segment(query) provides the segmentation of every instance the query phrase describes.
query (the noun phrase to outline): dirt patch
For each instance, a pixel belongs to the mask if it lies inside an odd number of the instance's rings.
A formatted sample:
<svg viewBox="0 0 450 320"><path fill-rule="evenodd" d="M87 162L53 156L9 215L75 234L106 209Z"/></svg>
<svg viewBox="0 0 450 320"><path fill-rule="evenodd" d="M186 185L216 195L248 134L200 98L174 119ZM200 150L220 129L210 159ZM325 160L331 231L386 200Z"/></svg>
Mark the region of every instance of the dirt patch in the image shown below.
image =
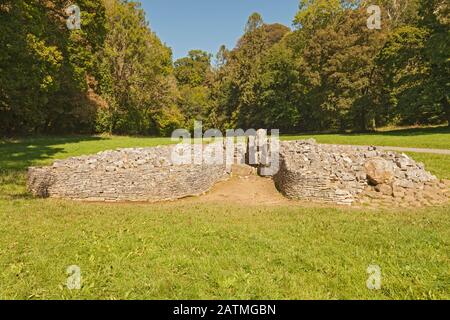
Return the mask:
<svg viewBox="0 0 450 320"><path fill-rule="evenodd" d="M255 169L249 166L244 165L240 166L234 166L232 176L228 180L219 182L209 191L203 195L195 197L188 197L175 202L180 201L191 204L200 203L218 203L233 204L249 206L287 206L308 207L312 206L317 207L349 207L342 205L311 201L301 200L294 200L284 197L276 188L272 178L267 178L258 176ZM367 204L363 203L356 203L351 207L355 209L361 208L374 209L386 208L403 207L398 203L393 199L384 199ZM424 205L438 205L443 203L429 201L426 203L420 203L410 204L411 207L420 207ZM447 179L446 183L450 188L450 181Z"/></svg>
<svg viewBox="0 0 450 320"><path fill-rule="evenodd" d="M186 198L181 201L202 203L213 202L219 202L239 204L250 205L288 205L294 203L300 203L302 202L287 199L277 190L271 178L266 178L258 176L254 168L247 166L234 166L232 175L230 179L218 183L208 192L202 196Z"/></svg>

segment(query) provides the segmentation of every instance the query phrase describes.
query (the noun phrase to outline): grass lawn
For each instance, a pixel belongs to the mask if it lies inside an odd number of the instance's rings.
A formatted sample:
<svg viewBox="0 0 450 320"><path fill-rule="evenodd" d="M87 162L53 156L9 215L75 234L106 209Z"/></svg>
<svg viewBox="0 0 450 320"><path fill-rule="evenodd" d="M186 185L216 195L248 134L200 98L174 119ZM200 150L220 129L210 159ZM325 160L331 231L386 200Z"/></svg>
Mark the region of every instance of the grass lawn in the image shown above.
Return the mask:
<svg viewBox="0 0 450 320"><path fill-rule="evenodd" d="M376 210L319 206L298 207L242 206L237 205L172 203L156 204L89 204L49 199L32 199L25 191L25 169L31 165L47 164L57 159L121 147L146 146L169 143L170 139L80 136L69 138L41 138L0 141L0 299L88 298L187 299L191 298L208 299L351 299L450 299L450 205L423 209ZM364 144L417 147L450 148L450 132L437 128L422 134L388 135L382 140L383 134L349 137L327 135L326 142ZM414 158L425 163L430 170L442 177L450 178L449 157L441 155L411 154ZM366 288L367 268L371 263L381 266L383 279L382 291L371 291ZM66 270L69 265L80 265L83 279L81 291L65 288Z"/></svg>
<svg viewBox="0 0 450 320"><path fill-rule="evenodd" d="M444 127L438 127L411 129L399 129L387 131L381 131L376 133L358 134L316 134L294 135L286 135L282 136L282 140L290 140L314 138L320 143L333 144L373 145L378 146L386 146L409 147L443 149L450 149L450 129L446 126Z"/></svg>
<svg viewBox="0 0 450 320"><path fill-rule="evenodd" d="M395 212L328 208L254 207L211 205L182 206L174 204L152 205L135 205L79 204L66 201L19 199L10 201L0 200L0 266L0 298L26 299L93 298L118 299L122 298L151 299L337 299L427 299L450 298L449 250L450 240L450 226L449 207ZM80 265L84 284L80 291L69 291L65 286L66 268L71 265ZM366 288L367 267L372 264L380 265L383 277L382 291L371 291Z"/></svg>

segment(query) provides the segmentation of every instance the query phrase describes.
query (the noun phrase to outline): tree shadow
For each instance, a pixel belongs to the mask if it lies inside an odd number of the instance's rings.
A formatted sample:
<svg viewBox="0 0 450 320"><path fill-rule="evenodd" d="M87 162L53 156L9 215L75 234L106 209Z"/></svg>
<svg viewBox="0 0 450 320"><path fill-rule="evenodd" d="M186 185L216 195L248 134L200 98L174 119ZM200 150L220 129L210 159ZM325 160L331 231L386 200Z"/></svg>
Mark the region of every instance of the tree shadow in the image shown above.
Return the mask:
<svg viewBox="0 0 450 320"><path fill-rule="evenodd" d="M54 158L55 154L62 154L66 153L65 149L60 145L91 141L98 141L108 139L103 137L91 136L70 136L66 137L40 137L17 139L8 139L0 140L0 198L12 200L17 199L28 199L33 197L26 191L26 171L28 167L33 166L49 164Z"/></svg>
<svg viewBox="0 0 450 320"><path fill-rule="evenodd" d="M412 136L423 135L444 134L450 134L450 127L446 126L439 126L439 127L417 128L396 129L394 130L376 132L376 134L390 136Z"/></svg>
<svg viewBox="0 0 450 320"><path fill-rule="evenodd" d="M442 134L450 134L450 127L446 126L436 126L438 127L412 128L400 128L389 130L381 131L366 131L360 132L356 131L346 132L336 131L314 132L315 131L310 132L298 133L301 135L313 135L317 136L326 135L351 136L375 135L376 136L402 136L406 137L411 136L427 135ZM286 134L287 137L293 134Z"/></svg>
<svg viewBox="0 0 450 320"><path fill-rule="evenodd" d="M3 140L0 144L0 170L23 170L29 167L46 161L52 159L55 154L60 153L65 153L64 148L57 145L73 143L77 143L85 141L94 141L103 140L106 138L94 136L71 136L69 137L43 137L29 138L14 140Z"/></svg>

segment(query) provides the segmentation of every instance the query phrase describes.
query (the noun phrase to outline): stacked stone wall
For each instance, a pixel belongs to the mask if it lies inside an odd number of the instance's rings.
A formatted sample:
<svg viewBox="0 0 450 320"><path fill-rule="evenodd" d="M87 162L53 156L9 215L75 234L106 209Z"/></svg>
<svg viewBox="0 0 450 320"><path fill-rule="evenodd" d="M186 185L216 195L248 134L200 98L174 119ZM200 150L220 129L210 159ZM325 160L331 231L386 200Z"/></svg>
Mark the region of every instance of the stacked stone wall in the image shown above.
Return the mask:
<svg viewBox="0 0 450 320"><path fill-rule="evenodd" d="M448 188L444 183L425 170L424 165L416 162L405 154L378 150L374 147L365 147L317 144L313 139L305 141L298 141L282 142L280 148L280 169L274 178L277 188L285 195L290 198L297 199L318 200L349 205L353 203L375 200L380 200L411 203L416 201L426 204L446 201Z"/></svg>
<svg viewBox="0 0 450 320"><path fill-rule="evenodd" d="M227 178L228 174L225 165L189 164L178 165L172 162L172 156L173 146L126 149L101 152L96 155L76 157L65 160L56 161L52 166L36 168L36 167L29 168L28 177L28 190L36 196L71 199L89 201L152 201L171 200L201 194L207 191L217 182Z"/></svg>

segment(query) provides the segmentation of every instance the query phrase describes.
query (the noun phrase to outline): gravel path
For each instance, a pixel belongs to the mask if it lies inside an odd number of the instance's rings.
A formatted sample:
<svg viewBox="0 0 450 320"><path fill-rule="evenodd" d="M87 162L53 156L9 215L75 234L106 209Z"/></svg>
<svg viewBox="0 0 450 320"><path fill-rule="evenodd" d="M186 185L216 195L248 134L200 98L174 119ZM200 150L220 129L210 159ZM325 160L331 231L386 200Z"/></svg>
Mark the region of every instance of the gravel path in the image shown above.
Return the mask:
<svg viewBox="0 0 450 320"><path fill-rule="evenodd" d="M390 151L407 152L426 153L437 154L450 155L450 150L446 149L437 149L421 148L417 148L397 147L377 147L378 149L383 150Z"/></svg>
<svg viewBox="0 0 450 320"><path fill-rule="evenodd" d="M385 151L409 152L424 153L433 154L450 155L450 149L441 149L423 148L419 148L401 147L381 146L376 146L377 149ZM355 145L353 146L361 147L361 145ZM370 147L368 146L362 146L365 147Z"/></svg>

